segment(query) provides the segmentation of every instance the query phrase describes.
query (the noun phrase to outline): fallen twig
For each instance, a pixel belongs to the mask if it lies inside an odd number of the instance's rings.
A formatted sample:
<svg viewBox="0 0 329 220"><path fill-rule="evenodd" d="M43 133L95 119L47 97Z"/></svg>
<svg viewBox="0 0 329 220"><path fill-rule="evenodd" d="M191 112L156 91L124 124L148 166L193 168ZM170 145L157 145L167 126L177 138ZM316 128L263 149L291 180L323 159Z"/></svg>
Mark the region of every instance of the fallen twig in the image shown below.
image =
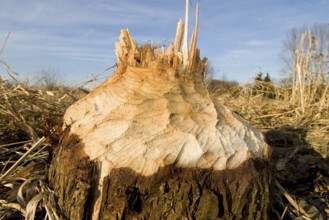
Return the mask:
<svg viewBox="0 0 329 220"><path fill-rule="evenodd" d="M299 206L298 205L288 192L285 190L277 180L275 180L275 183L278 188L280 191L285 197L294 208L299 212L303 214L306 219L311 220L310 216L307 213L304 209Z"/></svg>
<svg viewBox="0 0 329 220"><path fill-rule="evenodd" d="M0 177L0 181L4 179L8 176L19 166L21 162L23 162L26 157L34 151L32 150L34 150L44 143L46 139L44 138L46 137L43 137L41 138L26 152L20 159L16 161L14 165L7 170L5 174L4 174Z"/></svg>

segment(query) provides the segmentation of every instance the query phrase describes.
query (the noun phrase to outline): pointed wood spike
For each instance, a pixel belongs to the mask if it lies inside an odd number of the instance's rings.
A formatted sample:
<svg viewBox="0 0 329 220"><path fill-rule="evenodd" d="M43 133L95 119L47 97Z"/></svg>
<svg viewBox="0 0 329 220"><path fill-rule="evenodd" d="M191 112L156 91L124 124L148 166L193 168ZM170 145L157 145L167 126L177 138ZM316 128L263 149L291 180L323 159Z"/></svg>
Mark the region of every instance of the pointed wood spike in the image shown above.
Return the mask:
<svg viewBox="0 0 329 220"><path fill-rule="evenodd" d="M174 45L174 52L176 56L178 52L180 52L181 43L183 35L184 29L184 22L180 19L177 25L176 35Z"/></svg>
<svg viewBox="0 0 329 220"><path fill-rule="evenodd" d="M186 4L185 21L185 26L184 35L182 53L183 51L183 65L186 66L188 62L188 25L189 9L189 0L186 0Z"/></svg>
<svg viewBox="0 0 329 220"><path fill-rule="evenodd" d="M195 28L193 34L193 41L191 40L190 54L191 53L193 53L195 51L197 42L198 30L198 23L199 7L197 3L196 9L196 13Z"/></svg>
<svg viewBox="0 0 329 220"><path fill-rule="evenodd" d="M173 45L174 44L170 43L167 49L167 54L168 56L172 56L173 54Z"/></svg>
<svg viewBox="0 0 329 220"><path fill-rule="evenodd" d="M189 68L191 71L191 69L195 60L196 53L197 47L196 48L197 43L198 29L198 21L199 7L197 3L196 10L196 15L195 28L192 35L190 44L190 48L189 55L190 53L189 62Z"/></svg>

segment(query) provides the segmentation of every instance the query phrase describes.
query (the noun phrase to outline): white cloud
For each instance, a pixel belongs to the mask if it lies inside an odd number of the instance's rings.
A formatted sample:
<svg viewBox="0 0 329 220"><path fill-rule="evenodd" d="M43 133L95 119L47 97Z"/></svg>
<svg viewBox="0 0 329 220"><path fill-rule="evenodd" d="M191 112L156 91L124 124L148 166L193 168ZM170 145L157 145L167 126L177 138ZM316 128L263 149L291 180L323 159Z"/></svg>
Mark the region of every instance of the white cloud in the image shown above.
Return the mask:
<svg viewBox="0 0 329 220"><path fill-rule="evenodd" d="M251 39L247 41L244 44L247 46L257 46L255 47L264 46L268 46L276 44L277 42L276 40L262 39Z"/></svg>

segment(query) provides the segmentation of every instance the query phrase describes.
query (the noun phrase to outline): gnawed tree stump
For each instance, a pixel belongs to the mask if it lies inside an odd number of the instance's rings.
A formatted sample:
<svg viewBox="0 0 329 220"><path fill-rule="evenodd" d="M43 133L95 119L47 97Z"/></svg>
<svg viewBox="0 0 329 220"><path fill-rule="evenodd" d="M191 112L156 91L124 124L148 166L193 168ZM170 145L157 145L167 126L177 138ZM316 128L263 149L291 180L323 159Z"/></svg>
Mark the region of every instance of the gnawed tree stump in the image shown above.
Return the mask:
<svg viewBox="0 0 329 220"><path fill-rule="evenodd" d="M138 47L126 29L121 31L120 42L115 45L118 61L118 68L111 78L68 109L64 117L63 133L59 145L54 151L48 175L64 217L71 219L228 219L267 219L267 211L269 200L269 169L266 162L269 155L269 147L264 141L262 134L242 119L234 114L216 100L212 99L206 89L203 81L206 59L201 60L196 46L197 34L197 22L192 38L189 51L180 52L184 25L181 20L178 25L175 43L165 50L161 48L153 48L149 45Z"/></svg>

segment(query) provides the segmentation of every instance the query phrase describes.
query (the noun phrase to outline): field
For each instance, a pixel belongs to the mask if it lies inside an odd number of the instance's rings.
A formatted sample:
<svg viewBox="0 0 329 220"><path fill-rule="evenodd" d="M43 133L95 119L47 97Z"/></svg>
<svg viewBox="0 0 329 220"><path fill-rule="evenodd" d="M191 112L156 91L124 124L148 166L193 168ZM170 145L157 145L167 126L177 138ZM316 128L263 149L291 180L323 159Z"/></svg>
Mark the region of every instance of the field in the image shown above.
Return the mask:
<svg viewBox="0 0 329 220"><path fill-rule="evenodd" d="M217 99L231 110L261 131L264 135L267 142L272 148L272 154L269 162L271 167L270 212L271 219L326 219L329 215L329 90L328 64L321 54L314 52L314 45L310 45L304 53L306 34L302 36L299 50L296 51L296 57L291 81L286 84L276 85L269 80L255 79L254 84L240 85L218 80L200 81L199 86L207 86L211 99ZM57 206L55 197L47 182L48 167L52 150L61 142L61 136L62 118L67 108L88 93L79 87L75 89L53 84L37 88L32 88L21 83L10 84L0 78L0 212L0 219L20 219L24 217L28 219L40 219L46 216L50 219L60 219L61 215ZM14 74L10 67L1 61L6 68L9 75Z"/></svg>
<svg viewBox="0 0 329 220"><path fill-rule="evenodd" d="M322 216L328 216L329 206L328 200L329 192L329 148L328 143L329 121L328 108L318 111L312 107L303 113L291 100L291 90L277 87L270 84L262 83L261 89L256 92L252 88L241 90L236 94L229 93L218 97L227 106L263 132L269 145L273 148L272 161L274 184L275 186L272 203L273 212L277 214L275 219L280 219L284 216L288 216L292 219L327 219ZM276 98L268 98L269 90L276 94Z"/></svg>
<svg viewBox="0 0 329 220"><path fill-rule="evenodd" d="M274 219L326 219L329 214L329 159L328 155L329 141L329 111L328 107L318 111L313 105L302 113L299 107L291 101L291 89L278 87L269 83L257 82L252 86L223 87L223 85L213 86L210 91L211 98L218 99L236 113L263 132L269 145L273 148L272 159L272 183L271 214ZM17 218L24 216L28 219L41 218L46 215L51 219L58 219L58 212L52 192L48 187L46 177L49 158L49 154L60 140L58 134L61 123L61 119L67 107L85 95L83 91L57 87L52 91L45 89L33 90L20 85L9 85L2 81L0 85L0 154L0 167L1 171L0 182L0 219Z"/></svg>
<svg viewBox="0 0 329 220"><path fill-rule="evenodd" d="M56 133L56 129L58 129L63 115L67 107L86 94L79 90L69 90L63 87L57 87L51 91L44 89L30 89L25 87L21 84L13 85L9 85L0 80L0 167L1 171L0 182L0 219L16 218L20 220L22 215L28 219L41 218L47 211L48 215L55 208L55 204L50 190L47 186L46 178L49 153L58 140ZM36 207L44 207L46 211ZM55 214L49 218L54 219Z"/></svg>

